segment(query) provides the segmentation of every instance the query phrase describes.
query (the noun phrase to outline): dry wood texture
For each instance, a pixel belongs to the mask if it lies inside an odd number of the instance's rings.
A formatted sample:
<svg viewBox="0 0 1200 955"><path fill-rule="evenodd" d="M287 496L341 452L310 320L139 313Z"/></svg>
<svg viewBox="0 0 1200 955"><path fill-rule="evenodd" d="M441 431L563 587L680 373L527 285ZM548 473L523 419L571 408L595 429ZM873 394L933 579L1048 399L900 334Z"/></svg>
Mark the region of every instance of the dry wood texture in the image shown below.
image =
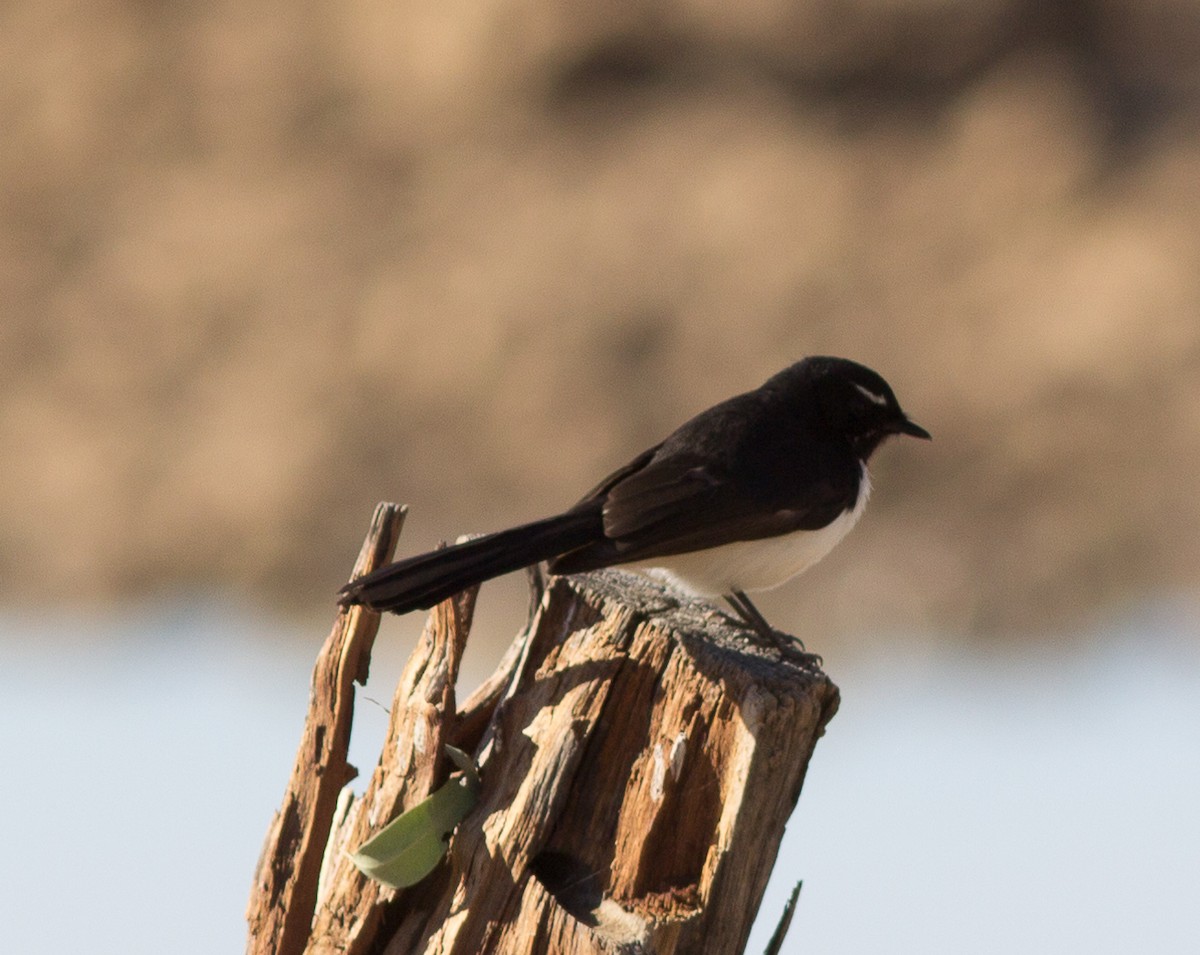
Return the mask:
<svg viewBox="0 0 1200 955"><path fill-rule="evenodd" d="M494 677L456 713L453 685L470 621L471 595L437 608L400 681L393 705L391 731L367 792L347 807L331 838L307 948L272 948L254 938L271 919L251 920L251 952L426 953L741 953L816 742L838 705L837 689L807 655L782 659L703 604L682 600L640 577L610 571L552 580L528 626ZM366 881L344 856L400 811L413 805L445 780L442 746L447 742L475 750L484 782L479 804L457 829L447 861L421 883L401 892Z"/></svg>
<svg viewBox="0 0 1200 955"><path fill-rule="evenodd" d="M312 676L309 711L282 807L272 821L259 861L247 914L250 930L248 953L291 955L302 952L310 932L324 850L340 791L357 774L347 761L354 701L353 682L366 682L371 649L378 627L379 615L356 608L340 613L318 656ZM355 577L387 564L393 554L406 512L404 508L385 503L376 508L370 528L354 568Z"/></svg>

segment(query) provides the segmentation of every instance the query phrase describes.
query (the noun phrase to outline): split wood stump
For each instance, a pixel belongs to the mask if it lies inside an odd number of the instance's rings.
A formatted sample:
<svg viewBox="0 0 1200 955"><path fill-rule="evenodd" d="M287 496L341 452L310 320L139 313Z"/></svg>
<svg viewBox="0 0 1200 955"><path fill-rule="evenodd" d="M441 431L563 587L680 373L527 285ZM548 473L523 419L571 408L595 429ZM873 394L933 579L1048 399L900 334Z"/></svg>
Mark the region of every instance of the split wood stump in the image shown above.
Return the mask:
<svg viewBox="0 0 1200 955"><path fill-rule="evenodd" d="M549 580L523 630L494 675L459 707L454 687L471 620L473 591L435 608L396 688L387 740L364 794L353 799L344 787L355 772L346 762L354 678L363 683L378 616L359 607L342 612L315 666L308 720L283 806L269 830L248 910L250 955L317 953L408 955L503 953L646 953L742 953L816 741L838 706L838 690L809 655L781 655L701 602L687 600L635 575L609 571ZM454 832L446 859L423 881L403 891L387 888L364 877L346 857L382 826L438 788L447 779L446 743L474 752L483 781L479 802ZM389 559L404 510L381 504L355 571L365 573Z"/></svg>

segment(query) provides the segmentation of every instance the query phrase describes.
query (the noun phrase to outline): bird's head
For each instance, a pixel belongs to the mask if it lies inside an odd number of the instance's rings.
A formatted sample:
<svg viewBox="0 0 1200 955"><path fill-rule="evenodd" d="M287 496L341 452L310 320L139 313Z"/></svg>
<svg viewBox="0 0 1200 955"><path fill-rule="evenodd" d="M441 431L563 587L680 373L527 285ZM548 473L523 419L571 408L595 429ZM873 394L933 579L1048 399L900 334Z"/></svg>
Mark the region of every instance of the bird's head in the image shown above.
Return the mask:
<svg viewBox="0 0 1200 955"><path fill-rule="evenodd" d="M819 427L846 438L862 460L866 460L882 441L893 435L908 435L926 440L932 439L930 433L909 419L900 406L890 386L879 374L860 364L846 359L827 357L811 357L800 363L815 395Z"/></svg>

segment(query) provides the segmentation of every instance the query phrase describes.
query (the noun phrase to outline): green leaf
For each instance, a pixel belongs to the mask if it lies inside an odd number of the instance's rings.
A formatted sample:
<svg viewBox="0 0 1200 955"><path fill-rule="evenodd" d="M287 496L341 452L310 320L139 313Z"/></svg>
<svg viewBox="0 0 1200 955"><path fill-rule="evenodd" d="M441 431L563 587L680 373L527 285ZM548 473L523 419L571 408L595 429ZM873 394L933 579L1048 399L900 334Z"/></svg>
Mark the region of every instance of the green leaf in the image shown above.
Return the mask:
<svg viewBox="0 0 1200 955"><path fill-rule="evenodd" d="M467 777L477 792L480 784L480 779L477 768L471 756L459 748L446 744L444 748L449 758Z"/></svg>
<svg viewBox="0 0 1200 955"><path fill-rule="evenodd" d="M452 775L449 781L426 799L392 821L349 856L355 865L368 877L394 888L411 886L429 874L443 858L447 849L447 837L476 804L480 785L479 775L468 755L452 747L446 747L449 757L462 771Z"/></svg>

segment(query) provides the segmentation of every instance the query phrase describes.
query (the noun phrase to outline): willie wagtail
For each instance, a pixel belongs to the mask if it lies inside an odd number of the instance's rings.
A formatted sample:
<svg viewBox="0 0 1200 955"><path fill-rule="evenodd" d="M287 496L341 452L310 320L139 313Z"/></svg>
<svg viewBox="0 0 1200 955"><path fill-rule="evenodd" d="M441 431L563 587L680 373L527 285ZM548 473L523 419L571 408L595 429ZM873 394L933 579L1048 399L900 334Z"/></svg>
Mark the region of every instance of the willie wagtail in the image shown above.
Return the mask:
<svg viewBox="0 0 1200 955"><path fill-rule="evenodd" d="M741 617L759 633L775 641L774 632L745 593L775 587L819 561L858 522L870 493L867 460L885 438L900 433L928 440L931 434L907 418L885 379L861 364L834 357L808 357L779 372L755 390L728 399L703 412L608 477L565 513L395 562L344 586L339 603L398 613L427 608L481 581L546 560L552 573L563 574L620 566L663 578L698 596L724 596Z"/></svg>

